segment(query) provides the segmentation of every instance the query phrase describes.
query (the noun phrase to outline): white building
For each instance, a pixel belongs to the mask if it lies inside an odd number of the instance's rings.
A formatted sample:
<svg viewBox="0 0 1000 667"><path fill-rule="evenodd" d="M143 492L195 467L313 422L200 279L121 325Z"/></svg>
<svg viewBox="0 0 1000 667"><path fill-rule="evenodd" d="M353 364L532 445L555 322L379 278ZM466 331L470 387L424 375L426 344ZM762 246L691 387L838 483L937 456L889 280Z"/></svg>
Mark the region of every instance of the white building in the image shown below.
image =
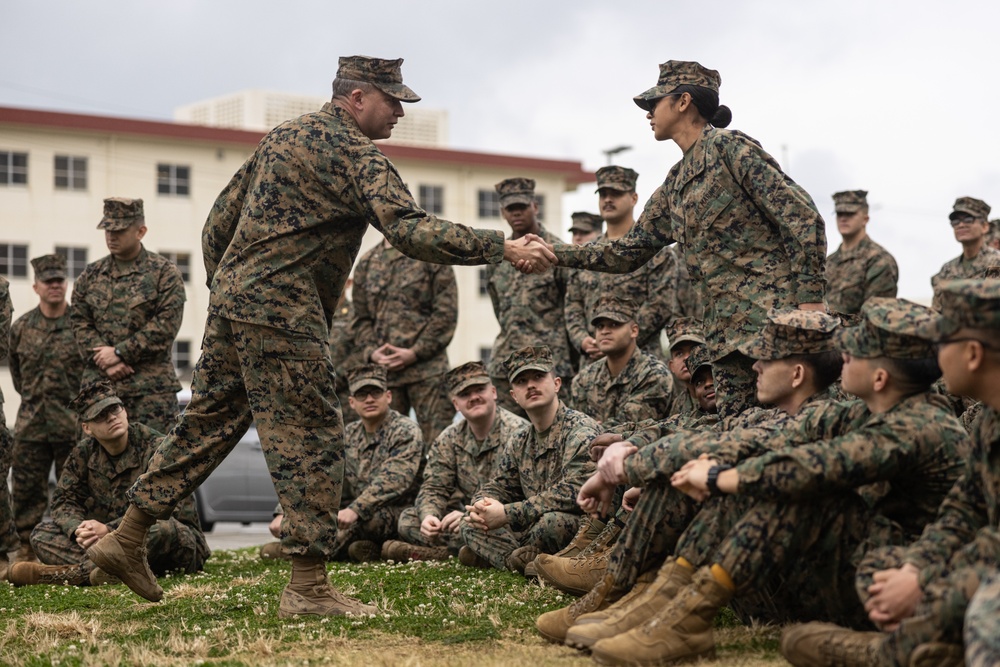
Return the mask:
<svg viewBox="0 0 1000 667"><path fill-rule="evenodd" d="M217 195L255 147L265 132L130 119L0 107L0 273L10 280L15 319L38 304L32 286L30 258L57 251L68 255L72 275L78 275L86 264L107 254L102 234L96 227L102 215L102 199L111 196L142 197L149 230L143 244L149 249L172 257L182 269L188 290L184 316L174 359L183 372L192 366L198 354L208 300L205 272L201 258L201 228ZM534 177L543 206L543 220L561 221L561 194L594 179L579 162L530 158L387 142L381 147L397 167L423 207L443 217L479 227L504 229L493 187L500 180L513 176ZM481 276L482 267L455 267L459 288L459 324L448 354L453 365L480 357L490 349L498 329ZM0 373L8 425L12 425L18 402L6 367ZM380 235L371 229L362 248L362 253L380 240Z"/></svg>

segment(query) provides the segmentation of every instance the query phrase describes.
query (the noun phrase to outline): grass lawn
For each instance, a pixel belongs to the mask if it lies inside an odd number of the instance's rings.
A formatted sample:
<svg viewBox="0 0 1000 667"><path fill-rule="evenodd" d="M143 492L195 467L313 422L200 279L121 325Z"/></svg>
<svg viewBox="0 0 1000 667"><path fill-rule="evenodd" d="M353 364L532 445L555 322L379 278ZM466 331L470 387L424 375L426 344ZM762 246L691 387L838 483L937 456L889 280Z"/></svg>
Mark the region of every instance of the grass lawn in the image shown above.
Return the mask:
<svg viewBox="0 0 1000 667"><path fill-rule="evenodd" d="M255 549L215 552L203 573L160 579L166 594L161 603L148 603L121 586L90 587L40 586L17 588L0 582L0 665L331 665L386 666L457 665L573 666L594 664L586 654L545 642L534 630L534 620L540 613L570 603L557 591L531 584L511 573L465 568L454 559L444 563L329 565L331 581L343 591L377 605L385 612L371 619L315 618L287 621L277 618L278 598L289 576L288 563L261 563ZM724 621L716 634L720 657L709 665L786 665L778 653L778 628L743 628Z"/></svg>

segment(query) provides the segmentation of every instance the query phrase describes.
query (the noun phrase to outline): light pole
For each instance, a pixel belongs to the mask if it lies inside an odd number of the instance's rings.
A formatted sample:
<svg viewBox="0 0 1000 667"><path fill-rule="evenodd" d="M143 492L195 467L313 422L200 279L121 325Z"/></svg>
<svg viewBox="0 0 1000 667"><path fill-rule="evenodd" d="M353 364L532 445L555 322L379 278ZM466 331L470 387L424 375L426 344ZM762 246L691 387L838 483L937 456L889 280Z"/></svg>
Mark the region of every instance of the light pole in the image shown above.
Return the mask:
<svg viewBox="0 0 1000 667"><path fill-rule="evenodd" d="M618 154L632 149L632 147L627 145L619 145L619 146L601 151L605 154L607 160L607 164L611 166L613 156Z"/></svg>

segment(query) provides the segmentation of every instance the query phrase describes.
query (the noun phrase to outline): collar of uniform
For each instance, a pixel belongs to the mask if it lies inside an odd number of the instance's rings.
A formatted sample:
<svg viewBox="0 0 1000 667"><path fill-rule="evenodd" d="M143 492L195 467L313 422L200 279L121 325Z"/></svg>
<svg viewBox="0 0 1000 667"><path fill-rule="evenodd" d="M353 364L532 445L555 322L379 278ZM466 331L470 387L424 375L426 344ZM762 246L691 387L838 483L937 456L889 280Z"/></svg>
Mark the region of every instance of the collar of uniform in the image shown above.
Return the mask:
<svg viewBox="0 0 1000 667"><path fill-rule="evenodd" d="M98 476L113 479L125 471L143 467L145 463L142 456L142 448L138 440L139 435L134 424L130 424L128 428L128 443L124 451L116 457L111 457L94 437L90 436L94 454L90 456L87 464L90 477Z"/></svg>
<svg viewBox="0 0 1000 667"><path fill-rule="evenodd" d="M714 128L709 124L707 124L698 138L682 158L680 170L676 178L674 186L675 190L680 191L696 176L705 171L707 158L705 147L708 135Z"/></svg>
<svg viewBox="0 0 1000 667"><path fill-rule="evenodd" d="M548 451L560 447L559 443L562 438L562 432L564 423L567 416L567 408L563 402L557 398L559 404L554 418L548 432L544 447L539 449L535 454L536 459L543 457ZM531 436L537 440L537 429L531 428Z"/></svg>
<svg viewBox="0 0 1000 667"><path fill-rule="evenodd" d="M148 258L148 252L143 245L140 245L140 251L136 258L131 262L126 270L118 273L118 264L113 255L108 254L105 269L108 274L122 276L145 272Z"/></svg>
<svg viewBox="0 0 1000 667"><path fill-rule="evenodd" d="M321 108L321 113L326 113L336 118L342 122L348 125L359 132L361 130L353 116L345 109L331 101L325 103Z"/></svg>
<svg viewBox="0 0 1000 667"><path fill-rule="evenodd" d="M467 437L463 437L460 441L461 448L470 455L474 457L478 457L487 452L497 448L501 444L499 438L497 437L500 426L501 419L500 414L501 407L497 405L493 424L485 439L481 443L477 442L467 421L463 420L462 424Z"/></svg>
<svg viewBox="0 0 1000 667"><path fill-rule="evenodd" d="M842 258L846 257L849 258L859 255L868 250L872 242L870 237L866 236L858 245L851 249L844 249L842 243L838 250Z"/></svg>
<svg viewBox="0 0 1000 667"><path fill-rule="evenodd" d="M608 381L605 388L609 389L616 385L624 385L631 377L634 373L636 367L639 363L639 358L642 352L637 346L628 361L616 377L611 377L605 359L604 366L604 372L607 373Z"/></svg>

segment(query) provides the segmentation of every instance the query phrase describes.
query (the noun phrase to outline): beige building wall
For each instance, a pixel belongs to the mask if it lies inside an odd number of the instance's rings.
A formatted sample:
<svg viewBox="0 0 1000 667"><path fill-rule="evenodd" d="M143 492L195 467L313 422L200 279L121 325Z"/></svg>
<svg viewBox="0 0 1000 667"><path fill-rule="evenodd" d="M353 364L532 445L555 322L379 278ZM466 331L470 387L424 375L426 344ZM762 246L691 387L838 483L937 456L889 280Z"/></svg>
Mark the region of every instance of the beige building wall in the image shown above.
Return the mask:
<svg viewBox="0 0 1000 667"><path fill-rule="evenodd" d="M127 120L0 108L0 157L6 152L28 153L28 185L0 184L0 244L27 245L29 258L52 252L59 246L86 248L89 263L107 254L102 232L96 228L103 211L102 199L111 196L142 197L148 230L144 247L157 252L188 253L191 258L184 317L178 340L191 342L192 366L199 351L208 302L208 292L201 253L201 228L217 195L253 150L262 133ZM534 177L545 203L545 219L554 221L552 229L561 235L561 195L591 177L577 163L385 145L385 149L416 197L421 184L443 187L443 217L477 227L508 229L502 219L478 217L478 190L492 191L495 183L512 175ZM480 293L480 267L455 267L459 290L459 325L448 352L452 365L479 358L482 350L490 348L499 329L488 296ZM59 190L54 187L55 155L87 158L87 186L83 191ZM190 196L157 194L157 164L186 165L190 167ZM30 266L27 277L9 277L15 319L37 305ZM18 404L6 364L0 370L0 387L4 392L7 423L12 427ZM373 229L365 236L362 253L380 241L382 236ZM188 373L181 380L188 385Z"/></svg>

